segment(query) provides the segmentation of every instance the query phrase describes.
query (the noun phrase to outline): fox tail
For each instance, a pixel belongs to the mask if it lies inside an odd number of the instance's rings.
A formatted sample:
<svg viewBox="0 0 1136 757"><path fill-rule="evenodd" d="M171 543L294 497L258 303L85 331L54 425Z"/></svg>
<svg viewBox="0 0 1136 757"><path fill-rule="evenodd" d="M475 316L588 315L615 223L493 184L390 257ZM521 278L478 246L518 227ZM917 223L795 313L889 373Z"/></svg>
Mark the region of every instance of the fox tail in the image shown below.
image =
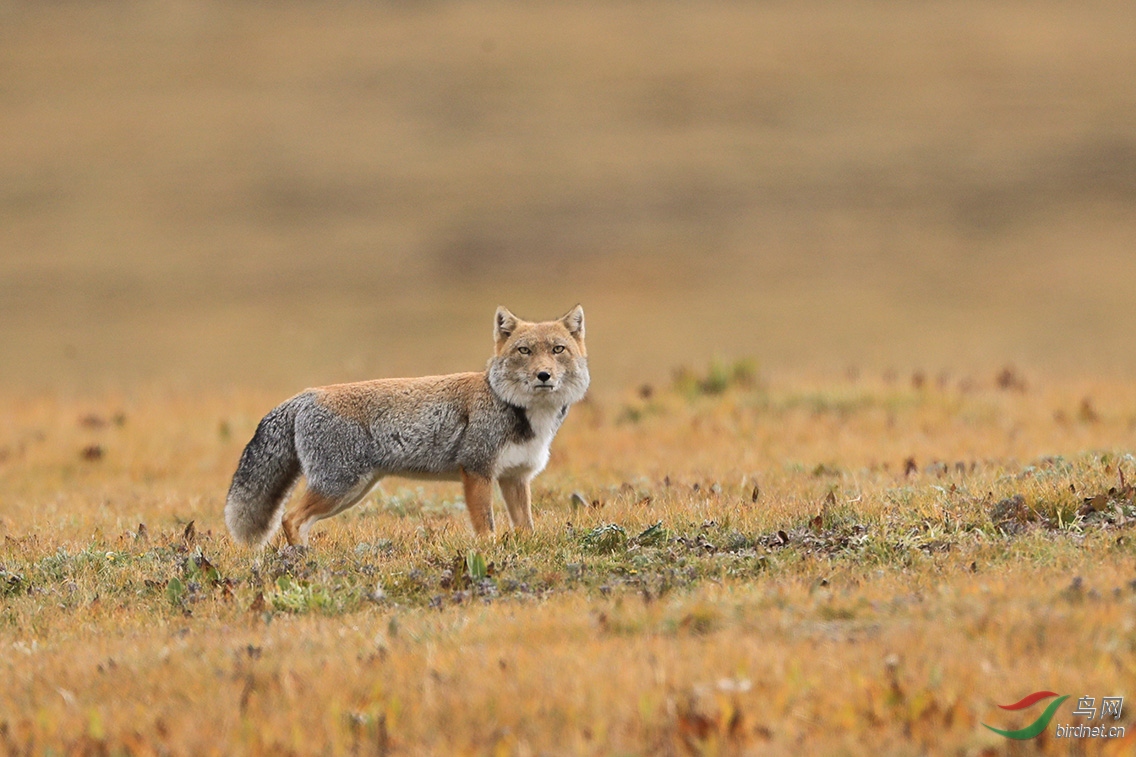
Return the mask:
<svg viewBox="0 0 1136 757"><path fill-rule="evenodd" d="M267 541L280 526L284 501L299 477L301 468L295 444L294 426L299 405L294 397L276 407L261 420L253 437L243 451L228 493L224 512L226 524L236 541L258 546Z"/></svg>

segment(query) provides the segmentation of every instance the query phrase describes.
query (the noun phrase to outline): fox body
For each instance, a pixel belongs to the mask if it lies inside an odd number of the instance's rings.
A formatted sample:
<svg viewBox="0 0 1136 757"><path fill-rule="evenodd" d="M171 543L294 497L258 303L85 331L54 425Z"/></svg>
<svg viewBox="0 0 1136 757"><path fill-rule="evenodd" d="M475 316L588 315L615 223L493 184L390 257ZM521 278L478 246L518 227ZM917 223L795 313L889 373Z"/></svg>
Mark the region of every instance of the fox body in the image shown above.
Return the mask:
<svg viewBox="0 0 1136 757"><path fill-rule="evenodd" d="M289 544L306 544L311 524L354 506L382 477L391 476L462 481L469 516L477 534L493 532L492 482L497 481L514 528L532 528L530 482L548 463L550 444L572 404L582 399L589 384L583 310L578 306L558 320L534 323L523 321L504 308L498 308L494 322L495 353L484 372L402 379L383 379L307 389L273 409L263 419L242 454L227 497L224 517L235 540L261 545L282 525ZM296 505L284 515L285 500L302 473L308 486Z"/></svg>

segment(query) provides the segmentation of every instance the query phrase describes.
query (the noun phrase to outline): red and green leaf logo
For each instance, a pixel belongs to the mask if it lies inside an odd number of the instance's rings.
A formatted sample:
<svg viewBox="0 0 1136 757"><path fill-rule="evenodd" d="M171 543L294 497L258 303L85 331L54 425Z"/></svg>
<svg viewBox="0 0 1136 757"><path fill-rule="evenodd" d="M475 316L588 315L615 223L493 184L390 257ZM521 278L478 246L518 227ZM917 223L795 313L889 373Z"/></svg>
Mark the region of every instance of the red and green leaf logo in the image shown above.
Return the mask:
<svg viewBox="0 0 1136 757"><path fill-rule="evenodd" d="M1023 740L1035 738L1046 729L1059 707L1070 695L1064 695L1050 703L1036 720L1026 727L1016 730L1007 730L999 729L983 723L984 727L1007 738L1018 740ZM1013 711L1026 709L1045 699L1059 696L1053 691L1039 691L1030 694L1014 704L1006 705L998 705L1001 709Z"/></svg>

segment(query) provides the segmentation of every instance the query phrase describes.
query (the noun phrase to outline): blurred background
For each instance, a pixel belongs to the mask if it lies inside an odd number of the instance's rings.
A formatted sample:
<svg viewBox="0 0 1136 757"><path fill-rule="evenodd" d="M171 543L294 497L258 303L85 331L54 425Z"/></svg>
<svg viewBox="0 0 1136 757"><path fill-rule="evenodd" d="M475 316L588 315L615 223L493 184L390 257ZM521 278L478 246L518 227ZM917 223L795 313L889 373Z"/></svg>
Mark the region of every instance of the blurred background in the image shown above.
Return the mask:
<svg viewBox="0 0 1136 757"><path fill-rule="evenodd" d="M391 375L480 369L489 355L492 312L499 303L530 319L549 318L584 303L596 389L665 378L676 365L751 356L769 373L894 369L992 373L1006 364L1057 374L1136 374L1136 5L1126 1L761 2L275 2L187 0L40 3L0 0L0 388L91 393L142 386L297 389L305 385Z"/></svg>

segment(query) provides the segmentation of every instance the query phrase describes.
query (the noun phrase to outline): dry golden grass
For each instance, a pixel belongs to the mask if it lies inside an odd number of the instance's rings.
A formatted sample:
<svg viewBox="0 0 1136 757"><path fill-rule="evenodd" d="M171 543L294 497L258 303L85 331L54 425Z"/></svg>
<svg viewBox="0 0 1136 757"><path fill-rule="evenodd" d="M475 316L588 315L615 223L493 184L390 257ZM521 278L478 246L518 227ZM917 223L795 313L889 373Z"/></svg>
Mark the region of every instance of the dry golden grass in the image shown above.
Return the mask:
<svg viewBox="0 0 1136 757"><path fill-rule="evenodd" d="M996 707L1042 687L1079 696L1135 695L1136 602L1131 481L1136 478L1136 288L1136 60L1130 3L995 0L532 4L490 0L397 4L170 0L162 3L0 3L0 751L16 754L1131 754L1136 731L1127 701L1128 740L1006 742L981 726L1029 722ZM221 502L242 446L267 408L307 384L476 369L488 355L491 311L499 302L530 318L553 317L578 301L586 305L593 391L557 438L550 467L536 482L536 533L481 542L470 535L456 487L388 482L373 499L316 529L312 551L235 549L223 532Z"/></svg>
<svg viewBox="0 0 1136 757"><path fill-rule="evenodd" d="M7 400L0 481L3 579L0 743L18 752L395 754L1013 753L1010 743L980 725L1027 723L996 708L1040 688L1096 697L1128 693L1136 657L1136 504L1127 482L1136 477L1136 388L1129 384L1048 384L1035 378L1025 390L999 388L992 377L961 389L864 377L838 382L771 383L713 368L675 384L592 399L573 413L536 488L536 532L478 541L469 531L455 486L388 483L369 502L317 528L310 553L271 547L259 555L234 546L223 532L222 497L241 446L272 399L253 395ZM1071 742L1053 738L1053 727L1029 747L1050 754L1124 754L1133 741ZM493 565L483 579L470 553Z"/></svg>

